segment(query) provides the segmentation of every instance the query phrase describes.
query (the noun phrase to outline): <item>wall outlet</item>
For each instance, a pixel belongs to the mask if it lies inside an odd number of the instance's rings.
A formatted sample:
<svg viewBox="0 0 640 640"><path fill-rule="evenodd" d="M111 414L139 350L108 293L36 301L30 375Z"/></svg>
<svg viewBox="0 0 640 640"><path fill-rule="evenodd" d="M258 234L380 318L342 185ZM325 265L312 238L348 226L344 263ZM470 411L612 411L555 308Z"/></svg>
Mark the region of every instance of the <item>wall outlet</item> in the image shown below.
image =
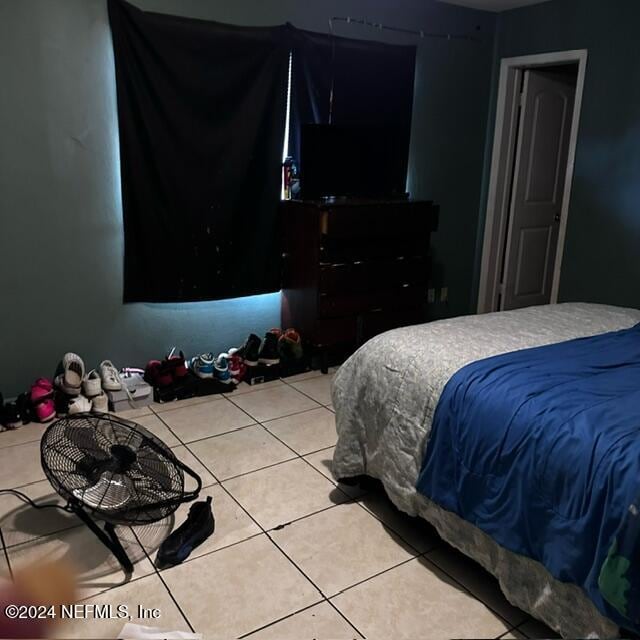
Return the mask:
<svg viewBox="0 0 640 640"><path fill-rule="evenodd" d="M442 287L440 291L440 302L443 303L447 303L448 301L448 287Z"/></svg>
<svg viewBox="0 0 640 640"><path fill-rule="evenodd" d="M431 304L435 303L436 296L435 293L435 289L431 288L432 289L428 289L427 297L427 301L430 305Z"/></svg>

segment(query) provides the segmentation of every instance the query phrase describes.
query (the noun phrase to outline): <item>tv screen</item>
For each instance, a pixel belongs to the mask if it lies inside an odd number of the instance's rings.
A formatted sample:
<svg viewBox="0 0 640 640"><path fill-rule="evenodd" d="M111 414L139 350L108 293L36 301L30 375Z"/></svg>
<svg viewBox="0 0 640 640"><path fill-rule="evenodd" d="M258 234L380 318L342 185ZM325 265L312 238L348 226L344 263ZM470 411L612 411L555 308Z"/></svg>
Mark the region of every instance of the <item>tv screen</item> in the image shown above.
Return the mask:
<svg viewBox="0 0 640 640"><path fill-rule="evenodd" d="M301 197L305 199L316 199L327 197L397 198L405 196L407 166L407 141L392 128L359 126L317 125L305 125L302 130L301 143L301 173L300 177Z"/></svg>

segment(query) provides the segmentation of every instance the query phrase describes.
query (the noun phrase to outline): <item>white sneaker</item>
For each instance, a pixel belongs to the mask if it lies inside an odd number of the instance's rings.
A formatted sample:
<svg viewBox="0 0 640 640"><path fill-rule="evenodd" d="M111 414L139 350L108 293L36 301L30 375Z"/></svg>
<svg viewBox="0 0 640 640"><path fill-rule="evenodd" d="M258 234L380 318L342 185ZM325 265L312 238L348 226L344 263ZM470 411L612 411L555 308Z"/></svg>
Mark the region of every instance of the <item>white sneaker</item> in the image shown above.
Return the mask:
<svg viewBox="0 0 640 640"><path fill-rule="evenodd" d="M69 401L68 410L68 415L73 415L81 413L87 413L91 411L92 406L90 401L84 396L78 395Z"/></svg>
<svg viewBox="0 0 640 640"><path fill-rule="evenodd" d="M103 391L99 394L91 399L91 411L94 413L108 413L108 400L107 396Z"/></svg>
<svg viewBox="0 0 640 640"><path fill-rule="evenodd" d="M98 367L99 374L102 380L102 389L109 391L117 391L122 388L122 384L120 376L116 368L111 361L105 360Z"/></svg>
<svg viewBox="0 0 640 640"><path fill-rule="evenodd" d="M89 398L92 398L101 394L102 392L102 383L101 378L98 372L94 369L83 379L83 387L84 395Z"/></svg>

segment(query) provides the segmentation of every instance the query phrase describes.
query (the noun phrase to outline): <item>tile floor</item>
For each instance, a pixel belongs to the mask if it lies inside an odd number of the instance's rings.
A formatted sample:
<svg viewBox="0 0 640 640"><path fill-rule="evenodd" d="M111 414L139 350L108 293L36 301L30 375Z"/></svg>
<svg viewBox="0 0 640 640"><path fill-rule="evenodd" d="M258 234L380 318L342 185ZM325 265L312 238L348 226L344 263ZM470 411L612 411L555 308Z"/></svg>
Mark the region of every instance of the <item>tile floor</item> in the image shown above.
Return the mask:
<svg viewBox="0 0 640 640"><path fill-rule="evenodd" d="M54 511L35 512L12 496L0 495L0 533L4 551L0 556L0 586L20 565L44 558L67 558L80 570L80 595L83 603L157 607L162 617L147 623L162 629L197 630L207 638L466 638L549 638L557 635L505 601L494 579L478 566L441 541L430 525L397 512L382 492L338 485L329 472L336 436L330 394L331 376L313 372L255 387L244 385L231 394L155 406L126 414L162 438L184 462L193 467L203 478L203 496L212 495L216 520L216 533L178 567L158 571L153 562L157 548L175 524L186 517L188 504L163 522L136 528L120 528L119 533L136 566L131 581L126 584L115 560L75 517ZM57 500L40 468L38 448L42 427L30 424L15 432L0 433L0 488L18 487L35 500L46 502ZM115 638L123 624L121 620L78 620L57 628L60 637Z"/></svg>

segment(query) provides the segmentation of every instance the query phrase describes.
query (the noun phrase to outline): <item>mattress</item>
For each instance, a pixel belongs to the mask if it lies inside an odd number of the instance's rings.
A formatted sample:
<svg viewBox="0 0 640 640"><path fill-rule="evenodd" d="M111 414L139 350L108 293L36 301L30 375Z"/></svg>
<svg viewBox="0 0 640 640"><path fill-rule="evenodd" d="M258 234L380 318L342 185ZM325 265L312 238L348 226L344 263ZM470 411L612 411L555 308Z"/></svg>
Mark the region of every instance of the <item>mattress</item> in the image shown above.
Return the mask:
<svg viewBox="0 0 640 640"><path fill-rule="evenodd" d="M640 311L599 305L571 303L477 316L463 317L395 330L374 338L358 350L336 373L332 392L338 435L332 470L338 479L365 474L380 480L396 507L411 515L420 515L434 524L443 538L477 561L497 577L508 600L568 637L611 637L618 632L615 624L601 615L580 588L554 579L541 564L503 548L482 531L417 493L415 488L436 407L446 384L453 374L469 363L496 355L629 328L640 321Z"/></svg>

